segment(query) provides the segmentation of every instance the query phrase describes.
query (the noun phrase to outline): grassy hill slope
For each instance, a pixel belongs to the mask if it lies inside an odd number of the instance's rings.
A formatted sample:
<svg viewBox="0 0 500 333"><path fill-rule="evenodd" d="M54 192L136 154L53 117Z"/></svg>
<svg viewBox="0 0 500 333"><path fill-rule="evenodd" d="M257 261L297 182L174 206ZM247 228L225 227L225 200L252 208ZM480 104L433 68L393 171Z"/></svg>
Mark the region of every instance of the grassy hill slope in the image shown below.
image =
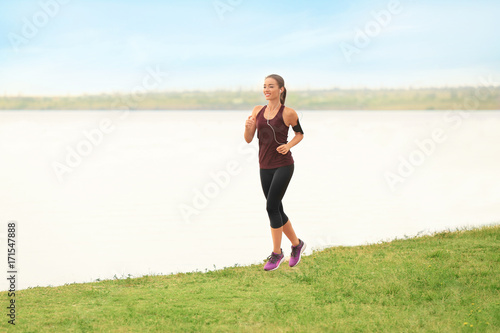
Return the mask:
<svg viewBox="0 0 500 333"><path fill-rule="evenodd" d="M16 297L17 311L16 330L23 332L284 332L500 332L500 225L477 229L438 233L434 235L354 247L333 247L305 256L297 267L291 268L285 262L277 271L265 272L262 265L228 268L204 273L196 272L163 276L149 276L52 287L39 287L18 291ZM0 299L7 305L7 292L2 292ZM4 314L0 327L8 327L7 319Z"/></svg>

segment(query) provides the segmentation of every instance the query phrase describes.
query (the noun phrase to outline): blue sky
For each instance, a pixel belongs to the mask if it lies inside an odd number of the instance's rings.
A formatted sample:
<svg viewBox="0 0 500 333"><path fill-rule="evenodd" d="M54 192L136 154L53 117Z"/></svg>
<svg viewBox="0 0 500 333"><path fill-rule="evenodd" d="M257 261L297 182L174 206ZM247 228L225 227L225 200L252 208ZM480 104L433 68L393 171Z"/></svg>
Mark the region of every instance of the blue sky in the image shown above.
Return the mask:
<svg viewBox="0 0 500 333"><path fill-rule="evenodd" d="M500 28L500 2L492 0L463 1L397 0L377 1L258 1L242 0L168 1L151 0L139 1L116 1L41 0L37 1L5 1L0 4L0 95L68 95L122 92L129 92L141 85L149 70L155 68L166 74L158 84L147 90L158 91L172 90L259 89L266 74L277 73L284 77L289 89L336 88L360 88L480 85L481 78L491 78L496 82L500 81L500 44L497 39ZM374 18L377 12L383 20ZM368 39L358 38L364 33ZM30 24L37 30L28 30Z"/></svg>

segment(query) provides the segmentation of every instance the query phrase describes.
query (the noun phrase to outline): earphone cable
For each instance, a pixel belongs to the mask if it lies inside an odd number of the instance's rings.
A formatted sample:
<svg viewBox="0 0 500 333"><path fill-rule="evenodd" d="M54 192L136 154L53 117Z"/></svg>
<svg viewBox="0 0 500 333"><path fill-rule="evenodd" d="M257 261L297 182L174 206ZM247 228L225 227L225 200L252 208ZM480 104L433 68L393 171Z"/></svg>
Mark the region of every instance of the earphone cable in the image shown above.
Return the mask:
<svg viewBox="0 0 500 333"><path fill-rule="evenodd" d="M273 132L274 136L275 143L276 141L277 143L282 145L287 143L282 143L278 142L276 138L276 134L272 126L269 122L269 119L267 119L267 123L271 128Z"/></svg>

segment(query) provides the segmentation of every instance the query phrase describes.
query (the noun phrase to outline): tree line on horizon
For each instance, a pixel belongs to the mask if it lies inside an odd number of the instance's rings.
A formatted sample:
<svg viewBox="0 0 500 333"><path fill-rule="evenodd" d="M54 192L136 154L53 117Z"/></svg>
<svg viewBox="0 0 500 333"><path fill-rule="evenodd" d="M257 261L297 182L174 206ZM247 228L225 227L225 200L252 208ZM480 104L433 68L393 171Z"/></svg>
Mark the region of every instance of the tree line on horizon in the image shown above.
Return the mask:
<svg viewBox="0 0 500 333"><path fill-rule="evenodd" d="M357 89L345 90L341 89L288 91L286 104L296 109L309 110L484 110L500 110L500 87L484 86L480 87L440 88L398 89ZM100 94L92 95L39 97L27 96L6 96L0 97L0 110L162 110L247 110L266 102L259 91L229 91L219 90L212 91L152 92L140 95L126 94Z"/></svg>

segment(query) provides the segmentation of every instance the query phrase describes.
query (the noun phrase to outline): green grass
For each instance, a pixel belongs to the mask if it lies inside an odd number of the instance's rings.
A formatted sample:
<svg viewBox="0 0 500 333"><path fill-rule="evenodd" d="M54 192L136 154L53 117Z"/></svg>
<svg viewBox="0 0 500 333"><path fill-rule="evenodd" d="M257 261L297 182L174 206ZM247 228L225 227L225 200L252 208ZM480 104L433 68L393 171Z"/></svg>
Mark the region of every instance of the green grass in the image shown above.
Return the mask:
<svg viewBox="0 0 500 333"><path fill-rule="evenodd" d="M291 90L287 93L286 104L297 110L500 110L500 87L462 87L460 88L425 88L408 90L404 89L339 89L307 91ZM135 95L119 94L41 97L17 96L6 96L0 97L0 110L136 110L250 110L255 106L265 102L260 91L201 91L170 92L146 93L138 99Z"/></svg>
<svg viewBox="0 0 500 333"><path fill-rule="evenodd" d="M204 273L196 272L162 276L149 276L52 287L37 287L19 291L16 298L18 312L16 330L23 332L199 332L476 332L500 332L500 224L477 229L441 232L434 235L353 247L333 247L305 256L297 267L291 268L284 264L274 272L265 272L262 265L228 268ZM6 303L8 298L6 292L2 292L0 298ZM8 326L3 315L0 328Z"/></svg>

